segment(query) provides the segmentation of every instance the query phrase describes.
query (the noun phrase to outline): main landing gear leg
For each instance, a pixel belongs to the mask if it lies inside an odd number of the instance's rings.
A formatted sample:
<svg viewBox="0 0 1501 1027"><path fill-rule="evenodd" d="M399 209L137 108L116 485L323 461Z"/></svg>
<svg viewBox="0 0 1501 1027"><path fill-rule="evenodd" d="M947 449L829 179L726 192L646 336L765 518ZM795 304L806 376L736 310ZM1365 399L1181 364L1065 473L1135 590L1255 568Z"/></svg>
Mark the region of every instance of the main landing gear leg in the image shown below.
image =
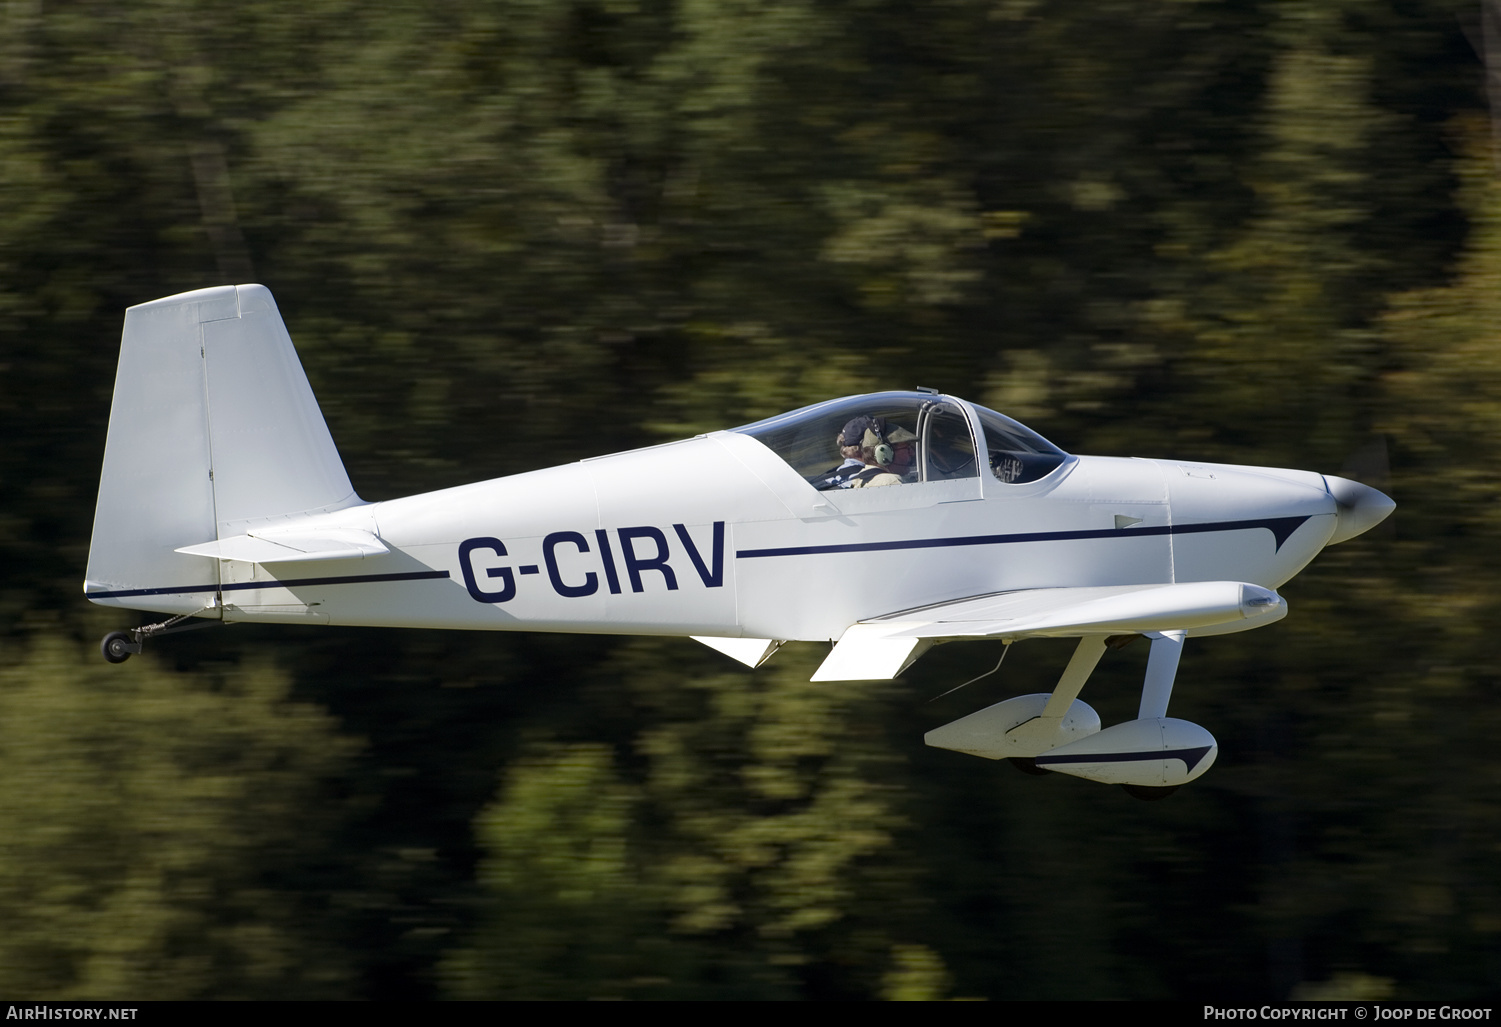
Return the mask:
<svg viewBox="0 0 1501 1027"><path fill-rule="evenodd" d="M1184 631L1169 631L1151 634L1151 647L1137 719L1154 719L1165 718L1182 650ZM1134 798L1145 801L1156 801L1164 798L1176 791L1179 786L1157 786L1122 784L1123 790Z"/></svg>
<svg viewBox="0 0 1501 1027"><path fill-rule="evenodd" d="M1182 650L1184 631L1166 631L1151 634L1151 646L1137 719L1165 718Z"/></svg>
<svg viewBox="0 0 1501 1027"><path fill-rule="evenodd" d="M1031 730L1043 737L1051 737L1057 734L1063 720L1105 652L1107 642L1104 636L1087 636L1080 639L1070 661L1041 713L1037 717L1012 730ZM1013 767L1029 775L1045 775L1053 772L1037 765L1034 757L1016 756L1008 759Z"/></svg>

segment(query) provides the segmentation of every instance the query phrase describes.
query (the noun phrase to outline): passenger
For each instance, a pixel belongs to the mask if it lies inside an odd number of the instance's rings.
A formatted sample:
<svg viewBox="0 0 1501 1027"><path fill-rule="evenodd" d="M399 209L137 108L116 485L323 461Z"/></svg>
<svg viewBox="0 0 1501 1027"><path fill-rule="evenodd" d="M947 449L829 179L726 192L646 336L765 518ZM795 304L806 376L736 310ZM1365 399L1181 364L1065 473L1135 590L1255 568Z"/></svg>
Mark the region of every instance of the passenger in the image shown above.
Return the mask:
<svg viewBox="0 0 1501 1027"><path fill-rule="evenodd" d="M916 443L919 436L900 426L888 427L884 417L862 415L848 421L835 441L846 462L840 469L842 480L838 487L863 488L893 485L911 481L916 461Z"/></svg>

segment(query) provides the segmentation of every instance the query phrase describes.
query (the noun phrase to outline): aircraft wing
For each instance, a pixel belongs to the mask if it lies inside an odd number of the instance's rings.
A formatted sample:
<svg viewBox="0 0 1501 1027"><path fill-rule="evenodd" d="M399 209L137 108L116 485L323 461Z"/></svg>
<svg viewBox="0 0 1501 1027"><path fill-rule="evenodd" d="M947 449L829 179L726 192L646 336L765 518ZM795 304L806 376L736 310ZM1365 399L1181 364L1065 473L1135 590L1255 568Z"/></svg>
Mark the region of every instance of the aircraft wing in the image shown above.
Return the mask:
<svg viewBox="0 0 1501 1027"><path fill-rule="evenodd" d="M1170 631L1207 635L1247 629L1282 619L1287 605L1275 591L1244 582L1216 581L1164 584L1025 589L968 598L900 612L856 623L847 630L811 680L820 681L893 679L937 641L996 639L1011 642L1026 638L1130 634Z"/></svg>

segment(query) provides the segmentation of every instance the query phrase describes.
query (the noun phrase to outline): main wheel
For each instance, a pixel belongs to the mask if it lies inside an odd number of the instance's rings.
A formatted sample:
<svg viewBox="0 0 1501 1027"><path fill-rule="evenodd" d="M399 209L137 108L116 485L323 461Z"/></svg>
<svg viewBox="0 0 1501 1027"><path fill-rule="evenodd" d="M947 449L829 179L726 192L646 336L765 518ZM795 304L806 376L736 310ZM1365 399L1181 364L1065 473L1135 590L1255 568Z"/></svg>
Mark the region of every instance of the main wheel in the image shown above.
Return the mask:
<svg viewBox="0 0 1501 1027"><path fill-rule="evenodd" d="M1179 786L1149 786L1122 784L1122 788L1127 794L1141 801L1155 801L1163 799L1177 791Z"/></svg>
<svg viewBox="0 0 1501 1027"><path fill-rule="evenodd" d="M1054 772L1048 769L1036 765L1035 758L1017 757L1010 757L1007 761L1019 771L1032 776L1043 776Z"/></svg>
<svg viewBox="0 0 1501 1027"><path fill-rule="evenodd" d="M131 635L127 632L113 632L106 635L101 643L101 652L104 658L110 663L117 664L125 662L132 654L127 647L131 642Z"/></svg>

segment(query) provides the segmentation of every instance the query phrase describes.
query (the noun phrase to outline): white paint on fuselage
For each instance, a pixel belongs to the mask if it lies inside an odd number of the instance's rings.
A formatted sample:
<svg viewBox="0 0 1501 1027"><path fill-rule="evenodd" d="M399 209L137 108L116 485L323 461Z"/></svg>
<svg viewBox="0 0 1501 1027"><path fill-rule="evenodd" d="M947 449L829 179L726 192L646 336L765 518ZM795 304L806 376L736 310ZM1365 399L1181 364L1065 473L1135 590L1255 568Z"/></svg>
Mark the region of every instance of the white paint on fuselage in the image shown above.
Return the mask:
<svg viewBox="0 0 1501 1027"><path fill-rule="evenodd" d="M1295 529L1279 548L1270 545L1270 533L1266 529L1173 533L1174 574L1179 581L1240 580L1275 589L1296 575L1325 547L1334 531L1336 506L1318 473L1293 470L1217 464L1198 464L1161 460L1176 525L1208 524L1305 516L1309 520Z"/></svg>
<svg viewBox="0 0 1501 1027"><path fill-rule="evenodd" d="M317 516L307 526L372 523L392 553L360 560L253 566L254 577L268 587L225 592L226 620L318 620L343 625L836 639L854 622L914 607L1011 589L1234 579L1274 588L1295 574L1329 541L1336 511L1319 475L1304 472L1134 459L1073 457L1041 481L1011 486L988 477L871 489L817 492L771 451L744 434L722 432L690 440ZM1279 546L1267 526L1204 530L1199 525L1307 517ZM356 583L324 583L327 578L446 574ZM482 596L504 594L507 575L515 593L499 603L475 599L465 573ZM715 522L723 523L719 559L715 560ZM484 541L460 560L461 543Z"/></svg>

